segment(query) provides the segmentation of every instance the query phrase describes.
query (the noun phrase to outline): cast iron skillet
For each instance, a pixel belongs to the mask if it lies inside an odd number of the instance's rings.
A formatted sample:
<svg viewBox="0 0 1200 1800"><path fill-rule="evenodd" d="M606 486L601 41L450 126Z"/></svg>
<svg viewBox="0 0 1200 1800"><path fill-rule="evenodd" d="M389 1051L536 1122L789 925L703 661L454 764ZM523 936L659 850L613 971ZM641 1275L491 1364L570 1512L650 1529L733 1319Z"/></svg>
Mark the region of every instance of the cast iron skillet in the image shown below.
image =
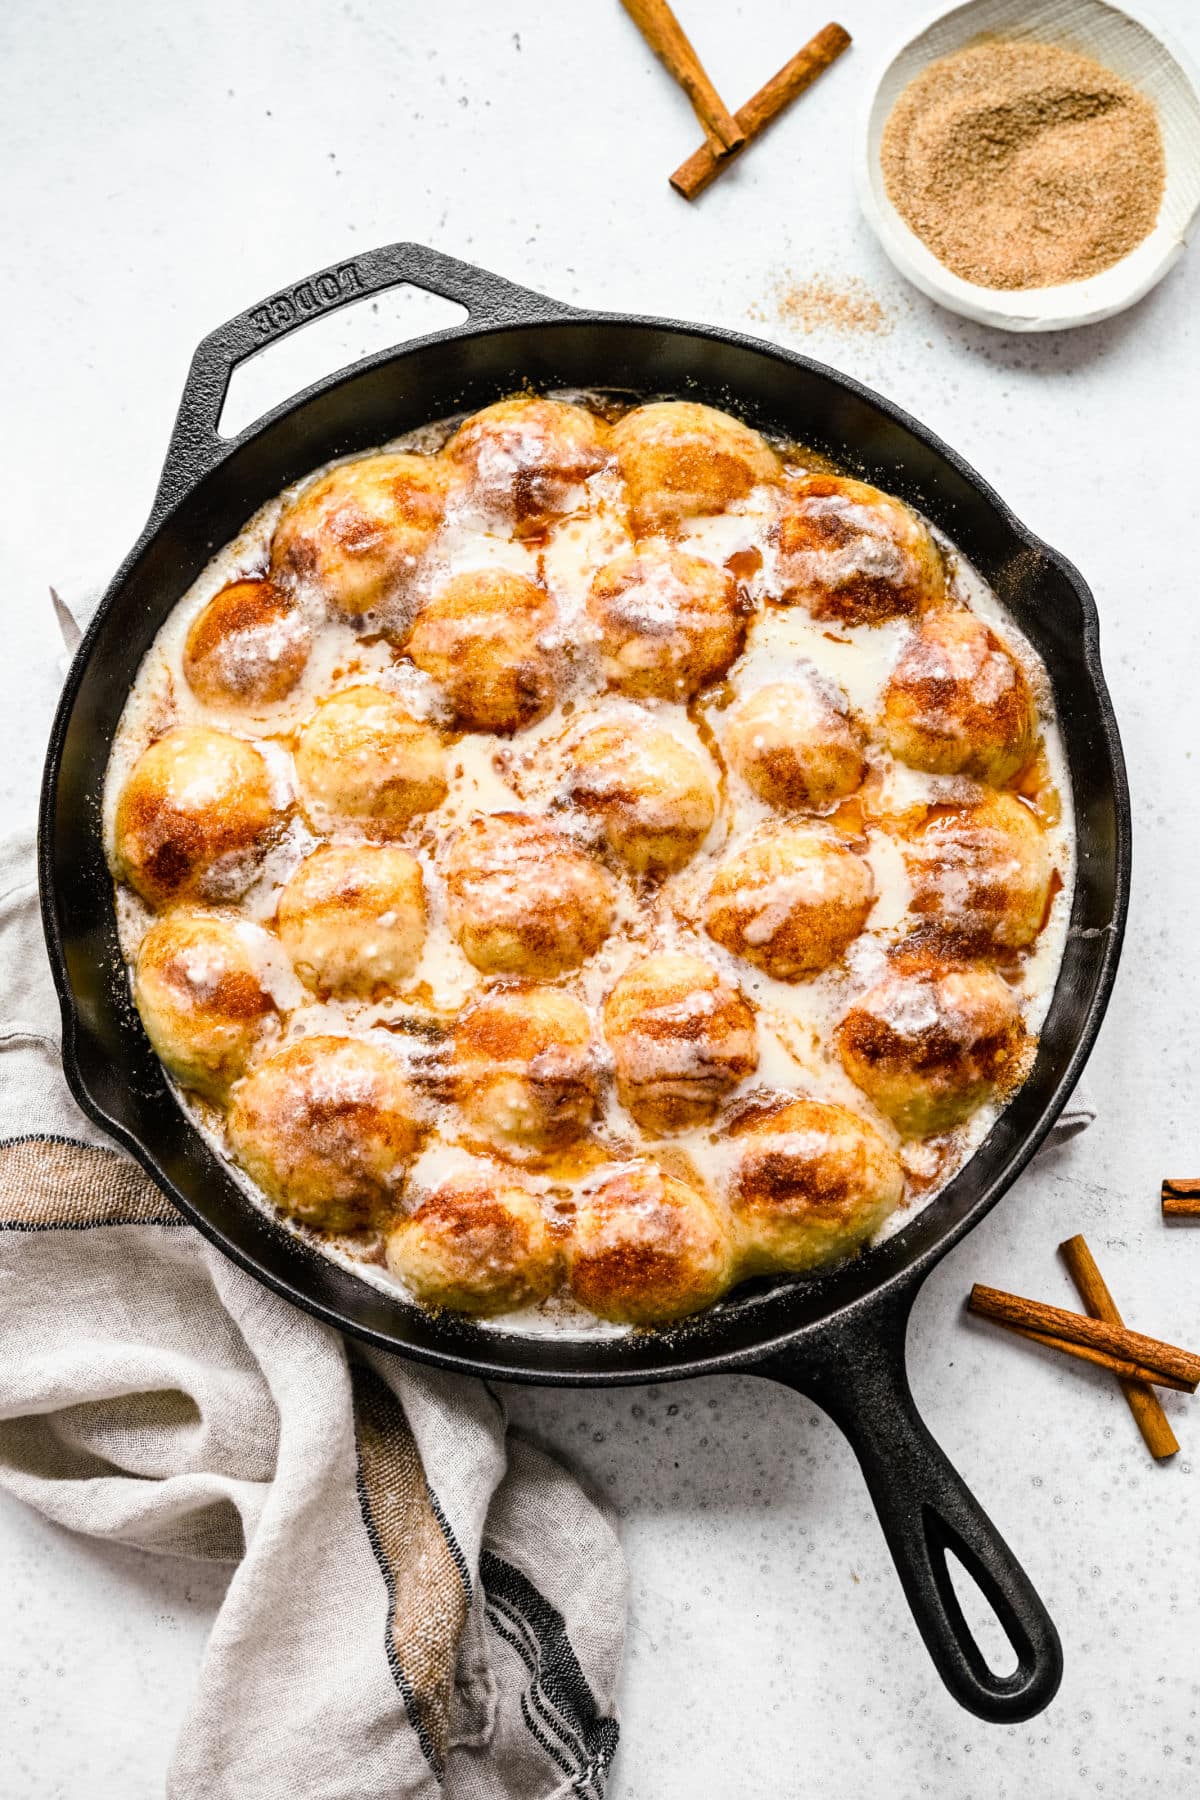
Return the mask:
<svg viewBox="0 0 1200 1800"><path fill-rule="evenodd" d="M858 1456L919 1629L946 1685L969 1711L1001 1723L1026 1719L1050 1703L1062 1675L1059 1638L1026 1574L915 1412L903 1353L909 1311L922 1278L1012 1184L1042 1142L1073 1088L1096 1035L1112 987L1126 912L1130 859L1128 795L1120 743L1099 660L1095 602L1076 570L1032 535L955 453L894 406L829 368L734 333L649 318L588 314L416 245L380 248L301 282L220 327L196 350L150 520L101 604L71 668L50 740L40 812L40 883L45 931L63 1013L65 1073L82 1108L131 1152L189 1219L243 1268L324 1321L388 1350L468 1374L528 1382L594 1385L656 1381L727 1371L759 1373L809 1395L842 1427ZM1033 1073L977 1153L936 1201L886 1244L820 1279L749 1286L680 1329L593 1342L523 1337L428 1315L369 1286L311 1251L252 1207L174 1101L129 999L99 823L104 767L128 688L158 627L206 562L260 504L318 465L467 407L475 409L527 382L540 388L593 386L702 398L823 449L916 504L950 535L997 590L1049 667L1070 761L1079 844L1071 934ZM216 430L232 368L271 341L326 310L403 282L466 306L466 324L379 354L318 383L230 440ZM1012 1673L993 1674L973 1640L947 1572L948 1552L960 1559L994 1608L1018 1657Z"/></svg>

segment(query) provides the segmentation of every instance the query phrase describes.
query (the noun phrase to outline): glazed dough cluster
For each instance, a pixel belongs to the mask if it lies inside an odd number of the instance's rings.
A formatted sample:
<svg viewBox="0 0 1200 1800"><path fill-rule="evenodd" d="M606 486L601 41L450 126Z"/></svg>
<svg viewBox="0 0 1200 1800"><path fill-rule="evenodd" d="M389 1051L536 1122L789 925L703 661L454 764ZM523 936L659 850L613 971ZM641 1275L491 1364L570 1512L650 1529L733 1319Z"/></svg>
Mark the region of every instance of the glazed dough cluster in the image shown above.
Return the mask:
<svg viewBox="0 0 1200 1800"><path fill-rule="evenodd" d="M393 450L338 464L290 493L241 539L140 673L110 769L110 851L137 1007L159 1058L246 1179L294 1224L391 1273L420 1302L488 1316L569 1300L602 1320L646 1326L693 1314L747 1276L811 1270L858 1250L904 1202L941 1184L970 1151L972 1118L1009 1095L1029 1065L1035 1004L1054 972L1037 947L1068 871L1031 664L967 603L949 557L905 505L707 407L679 400L608 409L526 394L475 413L435 448Z"/></svg>

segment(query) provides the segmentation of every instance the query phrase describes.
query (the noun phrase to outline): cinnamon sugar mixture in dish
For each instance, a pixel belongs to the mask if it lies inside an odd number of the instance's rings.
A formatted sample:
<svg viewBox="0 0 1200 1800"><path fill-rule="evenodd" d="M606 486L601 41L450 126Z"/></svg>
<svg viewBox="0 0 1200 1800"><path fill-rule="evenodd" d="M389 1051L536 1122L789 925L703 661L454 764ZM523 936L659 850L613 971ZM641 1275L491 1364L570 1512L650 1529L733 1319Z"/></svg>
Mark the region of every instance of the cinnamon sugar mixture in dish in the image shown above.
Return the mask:
<svg viewBox="0 0 1200 1800"><path fill-rule="evenodd" d="M1039 42L997 39L978 42L929 64L902 92L885 125L880 157L889 198L909 226L952 273L981 286L1005 290L1035 288L1087 279L1123 259L1154 229L1165 185L1165 157L1158 118L1150 99L1102 65L1069 49Z"/></svg>
<svg viewBox="0 0 1200 1800"><path fill-rule="evenodd" d="M122 718L106 779L105 828L133 997L177 1094L258 1205L369 1279L417 1300L528 1330L618 1330L682 1319L752 1275L804 1275L892 1231L962 1166L1026 1073L1061 959L1073 877L1069 790L1045 672L976 573L905 504L720 411L689 402L522 395L317 472L262 509L177 604L145 658Z"/></svg>

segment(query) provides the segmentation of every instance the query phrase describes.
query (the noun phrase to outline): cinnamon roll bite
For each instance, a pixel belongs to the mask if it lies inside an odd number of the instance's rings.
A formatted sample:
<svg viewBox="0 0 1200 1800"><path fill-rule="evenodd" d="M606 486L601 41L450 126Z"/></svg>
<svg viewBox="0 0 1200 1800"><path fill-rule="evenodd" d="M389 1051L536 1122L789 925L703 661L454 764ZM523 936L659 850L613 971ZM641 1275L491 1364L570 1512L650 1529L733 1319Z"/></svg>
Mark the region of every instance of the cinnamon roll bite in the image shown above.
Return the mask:
<svg viewBox="0 0 1200 1800"><path fill-rule="evenodd" d="M405 647L409 658L443 688L459 725L469 730L512 733L547 715L555 698L554 664L550 638L556 619L547 591L522 575L505 569L480 569L457 575L444 585L420 613Z"/></svg>
<svg viewBox="0 0 1200 1800"><path fill-rule="evenodd" d="M860 1249L898 1206L904 1194L904 1176L897 1156L878 1131L850 1109L826 1102L782 1097L752 1109L732 1130L738 1156L730 1200L744 1273L802 1272L842 1259Z"/></svg>
<svg viewBox="0 0 1200 1800"><path fill-rule="evenodd" d="M927 528L904 503L865 483L834 475L810 474L788 484L784 494L777 544L780 599L804 606L814 618L849 625L877 625L887 620L918 615L943 602L946 583L941 555Z"/></svg>
<svg viewBox="0 0 1200 1800"><path fill-rule="evenodd" d="M445 447L445 456L462 476L465 500L493 523L524 537L542 535L553 522L586 502L586 481L604 467L608 454L608 431L603 421L584 408L548 398L521 395L494 403L471 416L454 434Z"/></svg>
<svg viewBox="0 0 1200 1800"><path fill-rule="evenodd" d="M785 811L824 811L858 789L866 773L865 736L841 692L813 671L800 669L786 681L770 683L745 697L731 708L722 723L722 741L731 763L757 795L768 804Z"/></svg>
<svg viewBox="0 0 1200 1800"><path fill-rule="evenodd" d="M656 954L634 963L614 986L603 1006L604 1035L612 1056L620 1102L644 1130L657 1134L683 1130L712 1121L723 1099L758 1066L758 1049L754 1014L741 995L701 958L680 954Z"/></svg>
<svg viewBox="0 0 1200 1800"><path fill-rule="evenodd" d="M883 978L849 1007L835 1031L836 1043L846 1074L905 1137L924 1137L953 1128L990 1099L1011 1089L1024 1076L1029 1045L1015 994L994 968L928 951L909 952L897 957Z"/></svg>
<svg viewBox="0 0 1200 1800"><path fill-rule="evenodd" d="M921 622L890 676L883 695L881 728L886 743L896 757L917 768L943 775L965 775L1000 786L1029 761L1035 745L1036 713L1029 685L1018 663L991 627L971 612L945 610L931 614Z"/></svg>
<svg viewBox="0 0 1200 1800"><path fill-rule="evenodd" d="M372 620L384 630L403 624L417 582L444 519L447 494L447 466L438 458L401 453L365 457L340 465L304 488L282 513L271 543L270 572L272 580L286 591L316 598L334 615L360 625Z"/></svg>
<svg viewBox="0 0 1200 1800"><path fill-rule="evenodd" d="M615 720L588 729L570 748L570 794L575 803L599 823L610 849L637 875L659 875L685 866L710 832L716 813L716 796L711 761L685 745L667 729L630 720Z"/></svg>
<svg viewBox="0 0 1200 1800"><path fill-rule="evenodd" d="M545 1299L555 1284L558 1254L537 1196L506 1167L481 1161L466 1172L444 1180L390 1230L386 1244L387 1266L422 1304L480 1316L513 1311Z"/></svg>
<svg viewBox="0 0 1200 1800"><path fill-rule="evenodd" d="M151 926L140 944L134 971L134 998L151 1043L164 1066L181 1085L220 1101L260 1047L280 1028L277 1008L262 970L265 932L235 917L176 908Z"/></svg>
<svg viewBox="0 0 1200 1800"><path fill-rule="evenodd" d="M444 746L436 727L411 716L399 699L387 690L370 684L341 689L322 701L301 732L294 759L303 810L315 832L341 830L387 838L398 836L411 819L438 806L447 793Z"/></svg>
<svg viewBox="0 0 1200 1800"><path fill-rule="evenodd" d="M357 1231L384 1221L397 1200L407 1165L417 1146L420 1128L414 1096L395 1057L363 1038L316 1035L297 1040L258 1064L234 1087L228 1118L228 1137L235 1160L277 1206L303 1223L334 1233Z"/></svg>
<svg viewBox="0 0 1200 1800"><path fill-rule="evenodd" d="M559 988L516 983L487 989L468 1004L455 1023L450 1077L460 1110L470 1127L499 1142L545 1150L568 1144L585 1133L597 1106L599 1071L588 1012L576 998Z"/></svg>
<svg viewBox="0 0 1200 1800"><path fill-rule="evenodd" d="M635 699L687 700L727 670L740 652L747 625L734 576L707 561L660 544L647 544L612 561L595 575L587 603L588 615L598 643L602 671L609 687Z"/></svg>
<svg viewBox="0 0 1200 1800"><path fill-rule="evenodd" d="M1011 794L982 790L977 799L935 806L904 842L904 856L912 888L912 912L975 947L992 945L1015 951L1031 945L1044 927L1050 902L1053 865L1043 828L1032 810Z"/></svg>
<svg viewBox="0 0 1200 1800"><path fill-rule="evenodd" d="M240 897L255 879L264 852L279 825L268 767L260 751L247 740L207 727L180 724L153 742L136 761L121 791L115 814L114 849L115 872L152 906L161 907L175 900L233 901Z"/></svg>
<svg viewBox="0 0 1200 1800"><path fill-rule="evenodd" d="M614 896L611 882L600 864L563 832L531 814L499 813L472 818L456 835L449 848L444 870L449 900L451 928L469 961L483 973L547 979L577 967L600 948L612 923Z"/></svg>
<svg viewBox="0 0 1200 1800"><path fill-rule="evenodd" d="M321 845L298 865L281 890L276 915L277 931L301 981L316 995L369 1000L395 992L414 972L424 947L427 918L422 865L409 852L392 845Z"/></svg>
<svg viewBox="0 0 1200 1800"><path fill-rule="evenodd" d="M778 455L757 432L725 412L692 402L665 401L639 406L628 413L612 430L612 444L628 494L631 523L637 536L672 533L684 522L699 516L717 514L746 499L759 485L777 483L782 472Z"/></svg>
<svg viewBox="0 0 1200 1800"><path fill-rule="evenodd" d="M578 1209L567 1253L570 1290L577 1301L599 1317L635 1325L660 1324L680 1319L709 1305L731 1284L735 1269L733 1236L728 1213L698 1188L667 1174L655 1164L643 1163L621 1170L585 1197Z"/></svg>
<svg viewBox="0 0 1200 1800"><path fill-rule="evenodd" d="M259 708L280 703L292 693L303 675L311 652L312 633L300 607L269 580L253 578L234 581L215 594L194 621L187 635L182 666L190 689L207 705L222 708Z"/></svg>
<svg viewBox="0 0 1200 1800"><path fill-rule="evenodd" d="M833 832L817 828L775 829L725 857L718 866L705 901L704 922L708 934L718 943L782 981L795 981L811 976L837 961L864 928L876 895L870 865Z"/></svg>

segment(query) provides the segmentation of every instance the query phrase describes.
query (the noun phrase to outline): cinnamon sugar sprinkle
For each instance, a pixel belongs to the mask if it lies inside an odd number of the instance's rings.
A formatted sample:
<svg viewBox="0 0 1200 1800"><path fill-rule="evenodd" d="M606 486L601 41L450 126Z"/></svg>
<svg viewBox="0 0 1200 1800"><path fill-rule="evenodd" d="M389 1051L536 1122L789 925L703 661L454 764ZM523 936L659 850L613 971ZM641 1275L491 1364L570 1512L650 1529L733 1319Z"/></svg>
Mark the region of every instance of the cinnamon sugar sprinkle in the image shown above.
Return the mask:
<svg viewBox="0 0 1200 1800"><path fill-rule="evenodd" d="M842 335L886 335L893 329L894 315L859 277L849 277L837 283L827 278L813 277L801 282L788 272L777 279L768 300L754 305L749 309L751 317L767 322L778 322L804 333L827 332Z"/></svg>

